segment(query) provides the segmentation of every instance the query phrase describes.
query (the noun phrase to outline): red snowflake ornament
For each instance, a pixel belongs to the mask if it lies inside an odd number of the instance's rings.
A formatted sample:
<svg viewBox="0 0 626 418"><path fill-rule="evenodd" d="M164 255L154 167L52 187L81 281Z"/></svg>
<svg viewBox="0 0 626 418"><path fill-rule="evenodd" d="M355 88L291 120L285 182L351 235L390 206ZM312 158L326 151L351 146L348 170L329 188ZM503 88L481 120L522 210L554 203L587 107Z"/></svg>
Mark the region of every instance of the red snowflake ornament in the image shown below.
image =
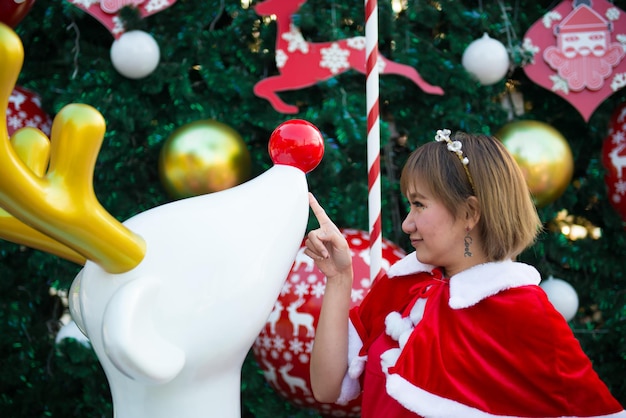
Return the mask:
<svg viewBox="0 0 626 418"><path fill-rule="evenodd" d="M314 264L312 259L304 254L304 240L289 275L264 328L253 345L253 352L258 363L271 387L284 398L299 406L318 410L323 416L352 417L360 417L360 397L344 405L318 403L313 397L310 384L309 365L311 351L325 287L326 278ZM351 306L356 306L361 303L371 286L369 262L370 250L369 234L363 231L351 229L342 229L342 233L347 240L351 249L354 275ZM388 240L382 239L383 257L383 271L406 255L402 249Z"/></svg>
<svg viewBox="0 0 626 418"><path fill-rule="evenodd" d="M6 121L9 136L12 136L14 132L23 127L33 127L39 129L49 137L52 123L50 116L41 108L41 101L38 95L26 89L16 85L10 97L6 113Z"/></svg>
<svg viewBox="0 0 626 418"><path fill-rule="evenodd" d="M558 6L547 13L528 30L524 38L524 49L532 55L533 59L531 63L524 66L525 73L532 81L562 97L575 107L587 122L598 106L608 97L626 85L626 60L624 60L626 43L626 16L622 10L606 0L570 0L561 2Z"/></svg>
<svg viewBox="0 0 626 418"><path fill-rule="evenodd" d="M608 136L604 139L602 150L602 163L606 171L605 176L605 181L607 188L607 193L610 203L624 221L626 221L626 104L622 104L614 110L610 122Z"/></svg>

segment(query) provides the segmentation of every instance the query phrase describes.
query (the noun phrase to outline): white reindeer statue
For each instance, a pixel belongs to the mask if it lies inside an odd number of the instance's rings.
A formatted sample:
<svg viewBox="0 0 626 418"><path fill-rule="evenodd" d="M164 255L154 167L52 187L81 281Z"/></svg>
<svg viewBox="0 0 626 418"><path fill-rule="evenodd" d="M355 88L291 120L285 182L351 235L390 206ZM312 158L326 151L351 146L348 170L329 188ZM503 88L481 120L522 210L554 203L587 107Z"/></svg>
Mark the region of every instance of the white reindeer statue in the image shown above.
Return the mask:
<svg viewBox="0 0 626 418"><path fill-rule="evenodd" d="M181 200L148 210L120 223L98 203L92 186L93 170L105 131L104 117L91 106L70 103L55 117L50 138L34 128L24 128L9 138L5 121L0 123L0 207L7 211L0 215L0 237L63 257L84 265L70 288L70 311L75 322L90 341L109 380L115 418L240 418L240 377L242 362L270 314L302 241L308 218L308 190L305 174L319 163L323 154L323 140L318 130L308 122L296 120L284 123L273 132L269 148L275 166L247 183L221 192ZM23 44L11 29L0 22L0 114L4 114L23 61Z"/></svg>

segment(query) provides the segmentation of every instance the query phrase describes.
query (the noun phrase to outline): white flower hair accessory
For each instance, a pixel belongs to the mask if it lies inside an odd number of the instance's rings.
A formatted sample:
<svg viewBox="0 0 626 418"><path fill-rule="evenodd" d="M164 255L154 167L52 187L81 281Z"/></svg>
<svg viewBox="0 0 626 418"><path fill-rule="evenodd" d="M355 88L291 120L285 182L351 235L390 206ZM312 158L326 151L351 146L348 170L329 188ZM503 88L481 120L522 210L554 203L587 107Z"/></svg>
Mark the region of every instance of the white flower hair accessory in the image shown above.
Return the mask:
<svg viewBox="0 0 626 418"><path fill-rule="evenodd" d="M452 132L448 129L437 130L435 138L436 142L445 142L449 151L454 152L462 163L464 169L466 173L472 189L475 195L475 189L473 179L468 169L469 159L463 155L462 147L462 143L457 140L451 140L450 136Z"/></svg>

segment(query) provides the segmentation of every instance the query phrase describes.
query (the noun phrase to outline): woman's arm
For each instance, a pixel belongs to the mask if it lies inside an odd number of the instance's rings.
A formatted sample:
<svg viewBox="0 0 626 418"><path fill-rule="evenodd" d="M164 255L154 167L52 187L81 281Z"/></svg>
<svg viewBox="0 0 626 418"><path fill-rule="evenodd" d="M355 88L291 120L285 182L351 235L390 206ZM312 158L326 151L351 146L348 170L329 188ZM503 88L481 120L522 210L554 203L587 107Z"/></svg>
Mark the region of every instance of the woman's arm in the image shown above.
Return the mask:
<svg viewBox="0 0 626 418"><path fill-rule="evenodd" d="M312 195L310 195L310 205L321 227L312 231L307 236L305 253L315 261L316 265L325 275L327 279L323 301L315 336L310 365L310 372L311 384L315 398L320 402L335 402L340 394L342 381L348 368L348 325L352 286L352 260L348 244L344 237Z"/></svg>

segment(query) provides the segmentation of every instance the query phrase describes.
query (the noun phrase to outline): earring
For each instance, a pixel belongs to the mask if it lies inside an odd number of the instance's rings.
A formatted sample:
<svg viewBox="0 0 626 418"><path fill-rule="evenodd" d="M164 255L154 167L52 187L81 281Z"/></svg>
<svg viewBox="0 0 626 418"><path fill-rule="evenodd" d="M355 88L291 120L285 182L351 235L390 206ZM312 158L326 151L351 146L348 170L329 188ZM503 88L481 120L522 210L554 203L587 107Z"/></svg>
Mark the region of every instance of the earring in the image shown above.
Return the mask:
<svg viewBox="0 0 626 418"><path fill-rule="evenodd" d="M464 238L464 243L465 247L464 256L467 257L472 257L472 254L470 250L470 244L472 244L473 240L471 236L470 235L470 229L466 227L466 235Z"/></svg>

